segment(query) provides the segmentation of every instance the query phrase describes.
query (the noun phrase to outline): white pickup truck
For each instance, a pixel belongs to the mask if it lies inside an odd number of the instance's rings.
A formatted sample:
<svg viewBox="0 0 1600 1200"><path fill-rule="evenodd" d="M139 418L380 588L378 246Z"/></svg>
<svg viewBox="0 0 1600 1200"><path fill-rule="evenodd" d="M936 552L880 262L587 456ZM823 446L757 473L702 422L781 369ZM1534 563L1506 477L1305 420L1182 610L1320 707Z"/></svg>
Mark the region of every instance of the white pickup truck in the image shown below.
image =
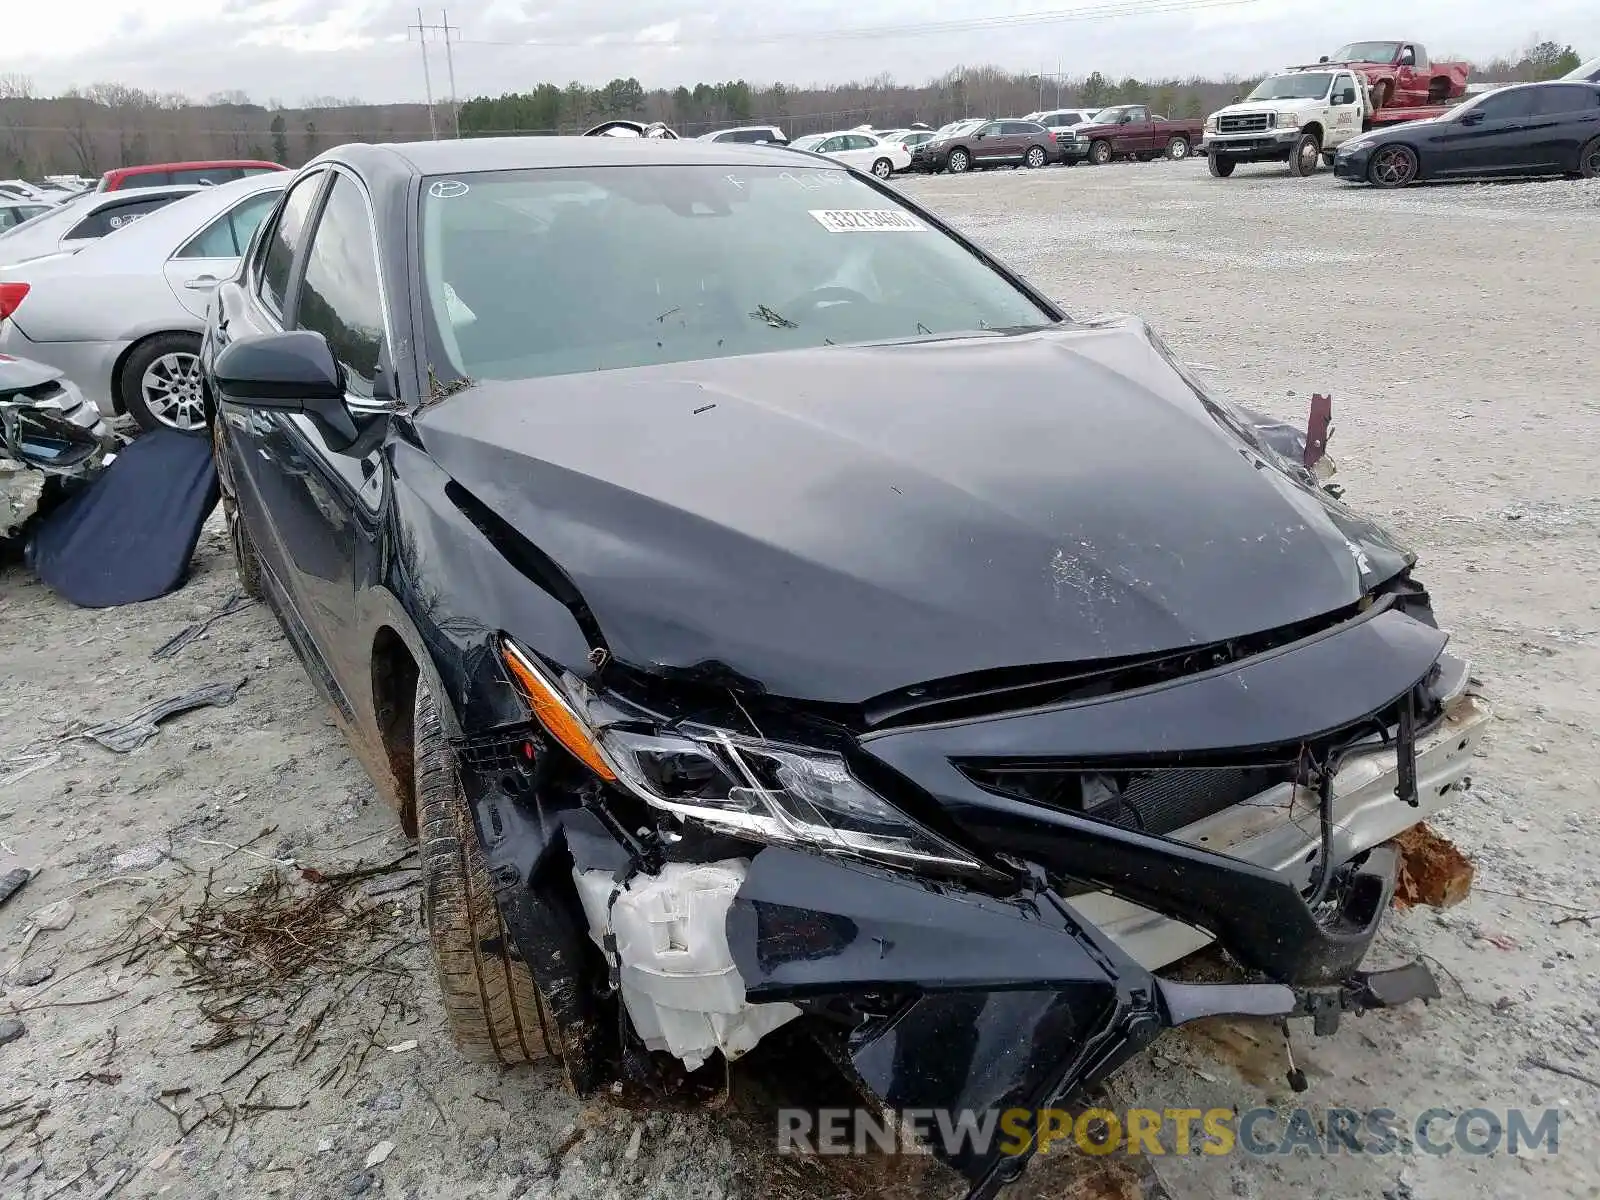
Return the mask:
<svg viewBox="0 0 1600 1200"><path fill-rule="evenodd" d="M1374 113L1364 80L1349 69L1330 68L1289 70L1266 78L1247 97L1208 116L1204 128L1204 147L1213 177L1230 177L1239 162L1285 162L1293 176L1314 174L1320 162L1331 166L1338 145L1368 129ZM1395 120L1416 119L1445 111L1442 107L1425 110L1393 110Z"/></svg>

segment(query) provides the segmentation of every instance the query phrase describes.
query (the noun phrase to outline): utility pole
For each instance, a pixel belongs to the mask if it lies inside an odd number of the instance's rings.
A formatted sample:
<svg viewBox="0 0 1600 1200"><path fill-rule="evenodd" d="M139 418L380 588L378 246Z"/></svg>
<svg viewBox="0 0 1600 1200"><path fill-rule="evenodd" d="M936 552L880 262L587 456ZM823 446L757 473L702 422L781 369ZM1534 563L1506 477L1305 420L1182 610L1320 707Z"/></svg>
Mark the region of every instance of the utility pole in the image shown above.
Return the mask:
<svg viewBox="0 0 1600 1200"><path fill-rule="evenodd" d="M460 139L459 104L457 98L455 79L453 68L452 37L451 39L452 28L449 24L447 10L442 10L443 24L442 29L445 40L454 136Z"/></svg>
<svg viewBox="0 0 1600 1200"><path fill-rule="evenodd" d="M417 11L418 21L415 26L408 27L408 33L412 28L418 32L422 55L422 61L431 137L435 140L439 140L426 49L426 34L429 27L423 24L422 11L420 6Z"/></svg>

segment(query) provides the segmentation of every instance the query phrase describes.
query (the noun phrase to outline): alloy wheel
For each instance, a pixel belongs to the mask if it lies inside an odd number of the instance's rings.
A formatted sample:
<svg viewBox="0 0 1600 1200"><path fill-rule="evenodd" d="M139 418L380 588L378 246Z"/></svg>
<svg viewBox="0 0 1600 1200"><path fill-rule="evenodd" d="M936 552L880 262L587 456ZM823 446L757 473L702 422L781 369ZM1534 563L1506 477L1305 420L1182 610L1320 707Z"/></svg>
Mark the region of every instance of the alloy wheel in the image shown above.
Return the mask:
<svg viewBox="0 0 1600 1200"><path fill-rule="evenodd" d="M1383 187L1401 187L1411 182L1415 175L1417 166L1415 156L1409 148L1402 146L1389 146L1379 150L1374 158L1372 169L1373 180Z"/></svg>
<svg viewBox="0 0 1600 1200"><path fill-rule="evenodd" d="M964 172L971 163L965 151L959 149L952 152L948 161L948 169L954 173Z"/></svg>
<svg viewBox="0 0 1600 1200"><path fill-rule="evenodd" d="M1041 168L1045 165L1046 157L1044 151L1037 146L1029 149L1026 158L1027 165L1031 168L1036 169Z"/></svg>
<svg viewBox="0 0 1600 1200"><path fill-rule="evenodd" d="M892 165L888 159L879 159L873 164L872 172L877 178L886 180L891 177L893 169Z"/></svg>
<svg viewBox="0 0 1600 1200"><path fill-rule="evenodd" d="M1189 148L1188 144L1183 138L1175 138L1169 145L1168 151L1169 157L1173 160L1181 160L1187 157Z"/></svg>
<svg viewBox="0 0 1600 1200"><path fill-rule="evenodd" d="M163 424L188 433L205 426L205 404L197 354L173 352L153 360L144 372L139 384L142 398L150 414Z"/></svg>
<svg viewBox="0 0 1600 1200"><path fill-rule="evenodd" d="M1591 177L1600 177L1600 140L1596 140L1591 146L1586 161L1588 172Z"/></svg>

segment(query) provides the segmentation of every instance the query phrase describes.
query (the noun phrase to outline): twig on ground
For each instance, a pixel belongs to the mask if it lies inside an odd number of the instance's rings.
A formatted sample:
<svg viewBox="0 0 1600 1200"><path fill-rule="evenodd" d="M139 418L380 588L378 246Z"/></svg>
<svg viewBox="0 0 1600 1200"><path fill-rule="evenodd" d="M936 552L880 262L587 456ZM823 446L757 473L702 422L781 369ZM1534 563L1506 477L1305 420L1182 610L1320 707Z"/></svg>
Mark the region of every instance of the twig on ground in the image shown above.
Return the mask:
<svg viewBox="0 0 1600 1200"><path fill-rule="evenodd" d="M1600 1079L1572 1068L1566 1067L1555 1063L1542 1056L1535 1055L1526 1060L1530 1066L1545 1070L1588 1084L1600 1090Z"/></svg>

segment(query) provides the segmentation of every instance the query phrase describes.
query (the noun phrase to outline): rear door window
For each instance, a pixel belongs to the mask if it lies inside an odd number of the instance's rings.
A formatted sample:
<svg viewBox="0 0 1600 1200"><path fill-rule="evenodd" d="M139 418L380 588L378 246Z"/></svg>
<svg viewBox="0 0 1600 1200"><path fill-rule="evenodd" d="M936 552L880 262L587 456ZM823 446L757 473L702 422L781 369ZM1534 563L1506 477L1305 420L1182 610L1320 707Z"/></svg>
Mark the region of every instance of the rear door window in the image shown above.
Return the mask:
<svg viewBox="0 0 1600 1200"><path fill-rule="evenodd" d="M1538 107L1536 112L1540 115L1561 115L1591 111L1600 103L1600 93L1589 87L1558 85L1529 90L1537 93Z"/></svg>
<svg viewBox="0 0 1600 1200"><path fill-rule="evenodd" d="M174 257L181 258L235 258L242 255L257 227L270 211L278 197L278 193L269 191L246 199L219 217L182 247Z"/></svg>

